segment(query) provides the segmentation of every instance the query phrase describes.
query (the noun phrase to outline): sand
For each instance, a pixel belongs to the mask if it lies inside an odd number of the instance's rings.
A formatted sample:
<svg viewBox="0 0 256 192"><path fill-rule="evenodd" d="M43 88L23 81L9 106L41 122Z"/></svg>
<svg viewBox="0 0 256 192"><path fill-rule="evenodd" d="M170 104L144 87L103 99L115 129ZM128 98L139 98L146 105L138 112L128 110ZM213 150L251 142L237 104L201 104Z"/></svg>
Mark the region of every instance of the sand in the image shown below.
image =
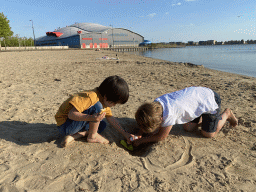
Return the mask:
<svg viewBox="0 0 256 192"><path fill-rule="evenodd" d="M119 192L134 191L138 192L167 191L256 191L256 78L244 76L212 70L196 65L180 63L175 63L128 54L105 51L81 50L61 50L55 51L0 52L0 98L0 191L6 192L27 191L54 191L98 191L103 192L112 191ZM109 75L118 75L122 77L128 82L130 89L130 98L126 104L115 106L112 111L124 128L128 131L135 132L137 127L134 117L136 109L143 103L152 101L160 95L190 86L206 86L220 94L222 99L222 111L227 107L231 108L239 121L239 125L233 129L229 127L227 123L217 136L211 139L202 137L199 130L191 133L185 132L181 125L174 126L166 140L141 146L133 152L126 151L118 142L124 138L113 128L109 125L102 135L110 140L110 144L95 144L87 143L85 139L81 139L64 148L60 146L61 139L56 126L54 116L60 105L70 94L96 87ZM99 59L105 56L115 59L117 53L120 60L108 59Z"/></svg>

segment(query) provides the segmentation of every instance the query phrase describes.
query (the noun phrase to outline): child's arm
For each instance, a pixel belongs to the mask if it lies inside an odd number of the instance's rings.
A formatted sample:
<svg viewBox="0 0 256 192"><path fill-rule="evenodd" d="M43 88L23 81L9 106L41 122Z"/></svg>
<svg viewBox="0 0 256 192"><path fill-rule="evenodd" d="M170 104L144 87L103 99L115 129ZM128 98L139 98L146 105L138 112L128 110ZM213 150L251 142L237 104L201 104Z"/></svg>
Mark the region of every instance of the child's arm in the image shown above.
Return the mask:
<svg viewBox="0 0 256 192"><path fill-rule="evenodd" d="M157 142L165 139L168 135L172 128L172 126L167 126L169 127L161 127L157 133L147 137L143 137L132 142L133 146L137 146L143 143L153 142Z"/></svg>
<svg viewBox="0 0 256 192"><path fill-rule="evenodd" d="M81 113L74 107L69 111L68 118L75 121L93 121L98 122L104 119L105 115L105 113L99 114L101 115L90 115Z"/></svg>
<svg viewBox="0 0 256 192"><path fill-rule="evenodd" d="M140 129L138 132L137 134L136 132L136 136L142 136L144 132Z"/></svg>
<svg viewBox="0 0 256 192"><path fill-rule="evenodd" d="M117 119L112 116L107 116L106 118L107 120L110 124L112 126L120 133L129 141L129 139L131 136L131 134L130 134L123 129L117 120Z"/></svg>

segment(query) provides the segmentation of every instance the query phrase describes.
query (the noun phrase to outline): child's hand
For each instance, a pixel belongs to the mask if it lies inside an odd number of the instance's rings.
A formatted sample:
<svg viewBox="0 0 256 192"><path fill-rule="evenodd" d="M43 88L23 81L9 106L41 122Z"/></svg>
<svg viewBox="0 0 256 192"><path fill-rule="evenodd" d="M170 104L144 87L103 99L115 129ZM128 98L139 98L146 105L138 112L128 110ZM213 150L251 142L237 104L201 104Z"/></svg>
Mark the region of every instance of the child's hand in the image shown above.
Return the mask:
<svg viewBox="0 0 256 192"><path fill-rule="evenodd" d="M133 141L142 137L143 136L132 135L131 133L130 141Z"/></svg>
<svg viewBox="0 0 256 192"><path fill-rule="evenodd" d="M135 147L139 146L141 143L141 139L137 139L133 141L132 140L132 145Z"/></svg>
<svg viewBox="0 0 256 192"><path fill-rule="evenodd" d="M93 115L94 119L94 121L98 122L103 120L105 117L106 113L104 112L101 114L95 114Z"/></svg>
<svg viewBox="0 0 256 192"><path fill-rule="evenodd" d="M131 136L127 142L127 143L132 144L134 140L136 140L142 137L143 136L138 136L131 134Z"/></svg>

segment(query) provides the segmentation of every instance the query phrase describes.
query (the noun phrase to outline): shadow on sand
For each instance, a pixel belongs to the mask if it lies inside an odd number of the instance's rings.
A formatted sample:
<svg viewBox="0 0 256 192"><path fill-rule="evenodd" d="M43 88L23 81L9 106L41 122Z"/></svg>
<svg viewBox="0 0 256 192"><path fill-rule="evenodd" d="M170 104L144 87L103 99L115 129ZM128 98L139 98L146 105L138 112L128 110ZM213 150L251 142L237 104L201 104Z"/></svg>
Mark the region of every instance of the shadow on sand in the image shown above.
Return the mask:
<svg viewBox="0 0 256 192"><path fill-rule="evenodd" d="M29 123L17 121L4 121L0 123L0 138L20 145L29 145L35 143L52 142L53 140L57 147L61 147L60 143L63 137L64 136L60 135L56 124L33 123ZM106 130L101 134L112 142L115 142L118 147L125 148L120 144L120 140L124 139L122 135L117 132L114 128L108 125ZM118 120L122 126L126 131L130 133L135 134L139 131L139 129L135 120L131 118L118 118ZM181 125L175 125L170 132L171 135L175 135L177 136L181 135L187 137L196 137L200 138L201 136L199 131L192 132L185 132ZM148 144L143 144L135 148L134 147L134 151L128 151L131 155L136 156L145 156L149 148L155 143L146 143ZM78 140L81 141L86 142L86 138L80 139Z"/></svg>
<svg viewBox="0 0 256 192"><path fill-rule="evenodd" d="M8 141L13 142L19 145L28 145L34 143L50 142L59 138L60 137L56 124L33 123L28 123L19 121L4 121L0 122L0 138L5 140Z"/></svg>

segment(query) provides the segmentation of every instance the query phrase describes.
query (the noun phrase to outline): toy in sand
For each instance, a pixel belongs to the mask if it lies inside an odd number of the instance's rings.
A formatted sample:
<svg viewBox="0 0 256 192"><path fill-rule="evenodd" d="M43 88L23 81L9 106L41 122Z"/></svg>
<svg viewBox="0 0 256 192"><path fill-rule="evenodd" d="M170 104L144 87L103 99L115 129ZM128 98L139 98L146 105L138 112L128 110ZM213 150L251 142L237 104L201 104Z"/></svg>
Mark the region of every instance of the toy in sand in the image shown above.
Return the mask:
<svg viewBox="0 0 256 192"><path fill-rule="evenodd" d="M125 140L121 140L120 143L120 144L126 148L127 149L131 151L133 151L133 148L132 144L128 144Z"/></svg>
<svg viewBox="0 0 256 192"><path fill-rule="evenodd" d="M102 108L100 114L102 114L102 113L107 111L107 109L105 107L103 110Z"/></svg>

